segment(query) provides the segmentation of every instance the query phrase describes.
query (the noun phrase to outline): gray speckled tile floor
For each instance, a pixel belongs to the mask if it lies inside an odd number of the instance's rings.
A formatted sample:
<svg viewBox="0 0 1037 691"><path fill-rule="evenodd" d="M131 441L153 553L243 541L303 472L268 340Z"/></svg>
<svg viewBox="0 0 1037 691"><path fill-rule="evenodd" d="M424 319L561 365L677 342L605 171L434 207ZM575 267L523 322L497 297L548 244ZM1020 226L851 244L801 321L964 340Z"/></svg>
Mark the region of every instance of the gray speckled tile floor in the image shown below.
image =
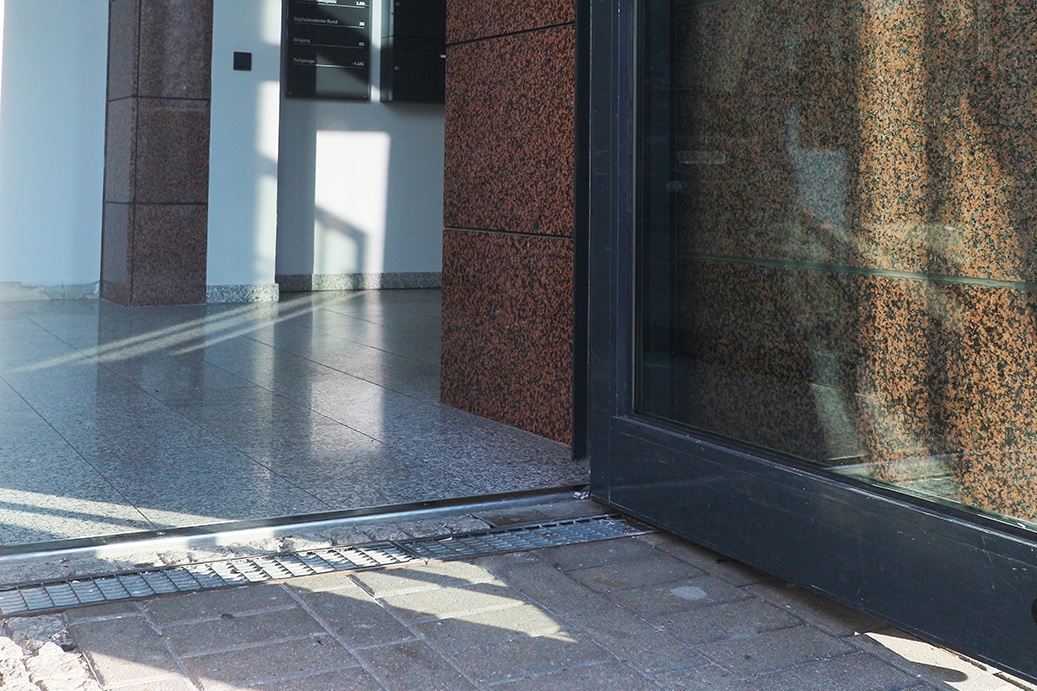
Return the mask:
<svg viewBox="0 0 1037 691"><path fill-rule="evenodd" d="M587 466L571 460L569 447L439 404L439 290L288 294L278 303L128 309L100 301L0 302L0 546L145 530L538 489L587 482Z"/></svg>

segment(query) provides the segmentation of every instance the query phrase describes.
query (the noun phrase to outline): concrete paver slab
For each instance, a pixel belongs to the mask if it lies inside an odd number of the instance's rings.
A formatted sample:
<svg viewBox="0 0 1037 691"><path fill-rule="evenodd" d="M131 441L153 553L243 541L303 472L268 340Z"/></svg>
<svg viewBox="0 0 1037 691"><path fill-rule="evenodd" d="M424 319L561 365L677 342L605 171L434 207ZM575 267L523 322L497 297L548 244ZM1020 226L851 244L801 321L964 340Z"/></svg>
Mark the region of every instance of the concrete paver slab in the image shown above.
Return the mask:
<svg viewBox="0 0 1037 691"><path fill-rule="evenodd" d="M846 636L877 631L889 628L888 624L868 615L856 611L816 594L782 581L774 581L746 586L746 591L771 603L794 615L809 621L831 635Z"/></svg>
<svg viewBox="0 0 1037 691"><path fill-rule="evenodd" d="M69 628L78 648L84 652L94 672L103 686L109 687L134 683L159 681L183 676L181 667L164 640L152 626L141 617L129 617L120 619L99 621L74 625Z"/></svg>
<svg viewBox="0 0 1037 691"><path fill-rule="evenodd" d="M526 602L514 589L503 584L479 583L463 587L436 588L432 590L401 594L384 597L380 600L405 623L442 619L488 611L516 607Z"/></svg>
<svg viewBox="0 0 1037 691"><path fill-rule="evenodd" d="M382 686L369 674L362 668L356 667L289 679L281 679L265 683L253 684L247 688L265 691L382 691ZM224 687L229 691L238 691L242 686L229 685ZM210 689L219 690L220 686L211 686Z"/></svg>
<svg viewBox="0 0 1037 691"><path fill-rule="evenodd" d="M250 686L255 684L280 682L314 674L359 666L359 662L329 635L322 635L186 658L184 663L188 671L199 683L203 689L218 689Z"/></svg>
<svg viewBox="0 0 1037 691"><path fill-rule="evenodd" d="M171 648L177 655L185 657L213 652L234 650L253 645L306 637L326 632L306 611L296 608L256 614L233 615L225 613L217 615L215 619L163 626L160 631Z"/></svg>
<svg viewBox="0 0 1037 691"><path fill-rule="evenodd" d="M363 649L356 652L357 657L362 661L364 665L383 686L391 691L401 691L439 689L450 691L476 688L441 656L423 641L411 641L402 643Z"/></svg>
<svg viewBox="0 0 1037 691"><path fill-rule="evenodd" d="M854 647L815 628L805 626L763 632L755 636L712 641L698 648L699 652L724 668L741 677L764 673L819 660L825 660L854 652Z"/></svg>
<svg viewBox="0 0 1037 691"><path fill-rule="evenodd" d="M792 689L799 691L830 691L835 688L844 691L901 691L918 685L918 679L902 672L870 655L858 652L832 660L826 660L756 677L753 681L754 686L761 691L785 691Z"/></svg>
<svg viewBox="0 0 1037 691"><path fill-rule="evenodd" d="M744 680L735 676L715 664L707 664L701 666L660 675L655 677L655 681L665 689L695 691L755 691L754 687ZM794 686L786 691L793 691Z"/></svg>
<svg viewBox="0 0 1037 691"><path fill-rule="evenodd" d="M624 590L615 591L608 593L608 598L638 616L650 618L681 611L703 608L722 603L752 598L752 593L712 576L701 576L678 581Z"/></svg>
<svg viewBox="0 0 1037 691"><path fill-rule="evenodd" d="M658 553L639 562L639 568L631 568L626 561L614 562L599 566L567 571L570 577L596 591L603 592L611 592L685 580L703 574L698 568L663 553Z"/></svg>
<svg viewBox="0 0 1037 691"><path fill-rule="evenodd" d="M679 641L689 645L697 645L717 640L746 639L766 631L792 627L801 624L800 620L761 600L751 599L716 605L696 610L673 613L655 618L654 622Z"/></svg>
<svg viewBox="0 0 1037 691"><path fill-rule="evenodd" d="M492 570L499 564L504 564L507 570L507 582L537 604L559 614L569 624L579 629L617 658L626 661L641 671L653 673L704 662L699 655L661 630L657 626L634 615L612 602L603 594L596 592L569 577L578 571L562 572L543 562L519 562L512 560L498 560L491 558L482 563ZM623 561L628 570L638 570L644 562ZM657 558L666 557L657 552Z"/></svg>
<svg viewBox="0 0 1037 691"><path fill-rule="evenodd" d="M603 689L612 688L627 691L659 691L658 685L624 664L615 662L604 663L572 668L555 673L504 683L499 687L508 691L540 691L547 689L554 691L585 691L589 689Z"/></svg>
<svg viewBox="0 0 1037 691"><path fill-rule="evenodd" d="M161 626L200 621L219 619L228 615L235 616L290 609L297 605L290 596L280 587L258 586L226 589L153 599L144 604L144 608L151 621Z"/></svg>
<svg viewBox="0 0 1037 691"><path fill-rule="evenodd" d="M720 577L732 585L741 586L777 580L774 576L753 568L708 549L666 533L653 533L636 537L636 541L643 542L692 565L709 574Z"/></svg>
<svg viewBox="0 0 1037 691"><path fill-rule="evenodd" d="M379 603L360 589L303 593L298 595L304 606L330 631L350 649L406 641L414 638L414 634Z"/></svg>
<svg viewBox="0 0 1037 691"><path fill-rule="evenodd" d="M483 685L550 673L582 665L613 660L611 656L602 648L583 636L564 633L546 636L517 638L505 643L486 647L473 654L469 651L447 651L444 656L466 676L478 685Z"/></svg>

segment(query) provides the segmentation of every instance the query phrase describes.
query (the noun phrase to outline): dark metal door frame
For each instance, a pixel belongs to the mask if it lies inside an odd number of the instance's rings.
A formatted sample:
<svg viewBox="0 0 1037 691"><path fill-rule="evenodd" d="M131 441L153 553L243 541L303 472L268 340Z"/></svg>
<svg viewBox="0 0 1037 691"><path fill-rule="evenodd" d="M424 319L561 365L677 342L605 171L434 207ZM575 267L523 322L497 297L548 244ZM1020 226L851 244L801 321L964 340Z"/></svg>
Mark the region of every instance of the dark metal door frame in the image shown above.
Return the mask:
<svg viewBox="0 0 1037 691"><path fill-rule="evenodd" d="M579 277L587 282L580 304L586 311L586 366L587 436L594 498L689 539L926 638L1037 682L1037 541L1026 531L835 476L821 469L794 465L655 424L631 414L632 290L635 80L637 0L581 0L578 5L578 89L577 244Z"/></svg>

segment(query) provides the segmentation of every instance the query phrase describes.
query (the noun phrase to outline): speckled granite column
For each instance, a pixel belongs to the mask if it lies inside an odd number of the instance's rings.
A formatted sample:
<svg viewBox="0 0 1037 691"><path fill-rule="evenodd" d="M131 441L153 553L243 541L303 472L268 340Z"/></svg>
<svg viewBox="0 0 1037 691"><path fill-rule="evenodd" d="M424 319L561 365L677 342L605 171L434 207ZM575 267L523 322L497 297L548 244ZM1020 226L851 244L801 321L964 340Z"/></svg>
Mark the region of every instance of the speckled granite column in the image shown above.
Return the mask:
<svg viewBox="0 0 1037 691"><path fill-rule="evenodd" d="M108 90L101 285L101 297L125 305L191 304L205 302L210 86L213 0L110 0Z"/></svg>
<svg viewBox="0 0 1037 691"><path fill-rule="evenodd" d="M442 400L448 404L561 441L570 442L572 405L573 269L574 6L570 0L500 2L496 0L448 0L445 189L444 214Z"/></svg>

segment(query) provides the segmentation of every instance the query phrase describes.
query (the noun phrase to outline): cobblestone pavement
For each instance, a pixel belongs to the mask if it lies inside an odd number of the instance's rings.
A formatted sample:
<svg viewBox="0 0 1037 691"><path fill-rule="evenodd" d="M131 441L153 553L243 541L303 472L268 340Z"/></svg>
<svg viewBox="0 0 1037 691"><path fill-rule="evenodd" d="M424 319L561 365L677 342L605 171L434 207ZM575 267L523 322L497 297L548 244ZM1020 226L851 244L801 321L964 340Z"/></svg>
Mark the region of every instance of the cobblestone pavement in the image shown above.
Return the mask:
<svg viewBox="0 0 1037 691"><path fill-rule="evenodd" d="M954 689L979 690L1033 688L996 671L925 643L877 621L667 534L651 535L389 570L308 577L276 583L71 610L62 615L3 619L0 641L0 689L160 691L249 688L310 691L326 689L558 689L849 690Z"/></svg>

